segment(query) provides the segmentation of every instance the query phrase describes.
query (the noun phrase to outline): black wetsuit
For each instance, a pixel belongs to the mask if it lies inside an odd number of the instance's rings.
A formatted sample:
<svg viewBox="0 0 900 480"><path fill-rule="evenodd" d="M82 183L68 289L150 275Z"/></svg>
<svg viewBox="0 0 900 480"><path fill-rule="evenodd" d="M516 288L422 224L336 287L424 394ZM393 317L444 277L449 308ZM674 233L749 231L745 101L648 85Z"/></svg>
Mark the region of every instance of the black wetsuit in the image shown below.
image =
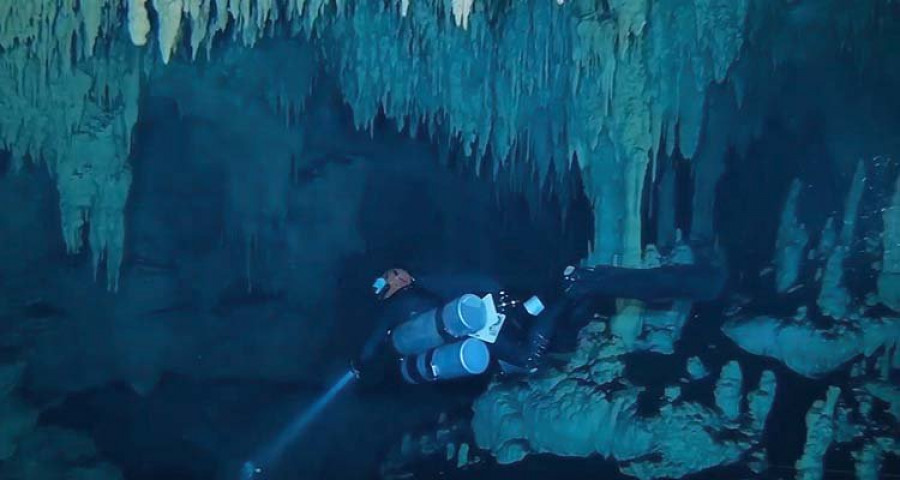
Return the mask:
<svg viewBox="0 0 900 480"><path fill-rule="evenodd" d="M599 297L612 298L629 298L651 302L661 302L682 299L696 301L712 300L719 296L724 286L728 271L721 267L706 265L675 265L648 269L632 269L607 266L579 269L550 291L537 293L546 308L534 318L519 307L507 312L507 320L496 342L489 345L493 360L528 372L538 366L560 323L581 302ZM418 277L415 283L386 300L377 327L355 363L360 379L367 383L379 383L387 376L399 378L399 358L390 343L389 331L414 315L438 307L466 293L484 296L489 293L497 299L502 288L499 283L482 274Z"/></svg>

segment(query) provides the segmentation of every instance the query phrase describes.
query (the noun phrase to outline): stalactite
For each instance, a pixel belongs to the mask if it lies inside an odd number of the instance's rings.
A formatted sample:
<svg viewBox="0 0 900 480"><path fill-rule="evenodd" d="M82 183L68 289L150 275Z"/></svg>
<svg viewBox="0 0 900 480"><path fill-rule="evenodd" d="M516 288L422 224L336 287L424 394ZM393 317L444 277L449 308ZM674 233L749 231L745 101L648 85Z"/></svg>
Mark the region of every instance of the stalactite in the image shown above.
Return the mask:
<svg viewBox="0 0 900 480"><path fill-rule="evenodd" d="M95 274L102 261L106 261L108 289L117 290L119 267L122 261L124 238L124 210L131 178L127 161L131 145L131 130L137 120L138 70L131 52L114 43L103 45L104 56L92 57L101 33L111 30L110 20L115 18L112 1L90 3L77 12L71 4L66 15L61 15L52 32L36 28L48 24L49 10L35 10L28 14L36 29L29 31L0 28L0 38L16 39L0 57L0 96L3 113L0 117L0 136L19 164L26 158L47 164L55 179L60 195L61 226L67 250L73 253L81 252L84 236L89 240ZM81 54L73 64L69 42L80 37Z"/></svg>
<svg viewBox="0 0 900 480"><path fill-rule="evenodd" d="M154 8L157 14L159 20L158 43L159 49L164 63L168 63L176 45L180 33L183 10L184 7L183 0L152 0Z"/></svg>
<svg viewBox="0 0 900 480"><path fill-rule="evenodd" d="M136 46L142 46L146 45L151 28L146 4L148 0L128 0L127 6L128 12L128 28L131 40Z"/></svg>
<svg viewBox="0 0 900 480"><path fill-rule="evenodd" d="M613 16L588 1L568 2L560 6L538 0L504 7L504 28L487 28L480 10L473 13L467 30L449 28L436 22L428 2L410 2L406 15L382 16L380 6L359 6L350 14L353 31L336 21L332 36L341 49L339 71L359 126L380 109L371 102L378 101L389 117L400 118L414 104L417 111L441 111L448 128L475 159L488 147L494 157L506 161L515 144L531 152L568 152L560 158L579 158L587 179L604 169L590 164L620 161L618 167L629 170L620 187L625 197L618 200L633 212L640 212L645 172L662 143L662 136L677 137L664 127L682 124L681 139L698 141L707 86L721 78L740 53L747 1L731 12L722 2L709 2L695 13L695 6L679 3L651 8L647 2L621 2L610 4ZM621 241L623 248L591 259L617 255L623 264L638 262L641 249L639 216L632 213L624 216L625 236ZM542 179L557 154L544 153L541 158L519 157L526 162L535 161ZM572 58L575 68L549 67L560 57ZM619 151L610 156L599 146L607 137ZM706 69L690 60L697 54L716 68ZM606 176L602 189L587 185L588 194L611 188ZM722 31L709 30L716 21L730 24ZM597 212L595 223L609 222L607 213ZM668 16L678 18L676 27L668 27ZM541 112L542 125L534 125L535 112ZM594 239L595 251L607 239ZM429 83L428 95L416 86ZM434 40L424 43L418 40L426 34ZM593 198L597 204L611 205L609 201ZM690 156L693 146L682 149ZM546 135L548 126L557 133ZM690 95L677 94L679 87Z"/></svg>

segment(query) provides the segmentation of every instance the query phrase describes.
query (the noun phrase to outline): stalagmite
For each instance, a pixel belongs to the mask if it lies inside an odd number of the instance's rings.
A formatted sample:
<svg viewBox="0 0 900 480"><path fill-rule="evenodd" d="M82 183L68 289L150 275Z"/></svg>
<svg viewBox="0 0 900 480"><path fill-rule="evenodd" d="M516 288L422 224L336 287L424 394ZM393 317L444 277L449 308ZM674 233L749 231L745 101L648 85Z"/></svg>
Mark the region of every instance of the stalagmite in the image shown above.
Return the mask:
<svg viewBox="0 0 900 480"><path fill-rule="evenodd" d="M896 422L900 423L900 386L895 385L888 382L877 382L873 381L864 385L865 391L884 402L888 405L888 411L894 418Z"/></svg>
<svg viewBox="0 0 900 480"><path fill-rule="evenodd" d="M819 243L816 249L816 257L820 259L826 259L834 247L837 240L837 234L834 217L829 217L826 222L821 233Z"/></svg>
<svg viewBox="0 0 900 480"><path fill-rule="evenodd" d="M709 371L706 368L702 361L699 357L693 356L688 359L687 366L687 371L692 379L697 380L704 378L709 375Z"/></svg>
<svg viewBox="0 0 900 480"><path fill-rule="evenodd" d="M882 452L876 443L870 443L865 445L862 449L853 453L853 457L855 461L855 471L857 480L879 480L881 468Z"/></svg>
<svg viewBox="0 0 900 480"><path fill-rule="evenodd" d="M824 471L824 457L834 438L835 422L834 417L838 399L841 392L840 388L832 386L828 389L825 400L816 400L806 415L807 437L802 457L796 461L795 467L798 472L797 478L803 480L822 480Z"/></svg>
<svg viewBox="0 0 900 480"><path fill-rule="evenodd" d="M881 471L884 458L889 455L900 455L900 445L897 440L896 430L900 424L900 393L895 386L871 379L872 372L867 369L867 361L863 359L855 364L852 373L855 385L849 392L856 402L839 405L833 415L833 420L830 425L823 410L827 407L820 399L807 416L808 430L806 451L796 464L803 467L798 478L822 478L822 460L827 453L829 441L833 445L851 449L851 455L855 463L856 479L874 480L882 477ZM885 403L888 408L889 418L877 413ZM830 387L828 397L834 395L835 387ZM832 440L828 439L829 431L833 432ZM819 414L819 419L810 418Z"/></svg>
<svg viewBox="0 0 900 480"><path fill-rule="evenodd" d="M889 205L882 214L884 229L882 236L883 253L881 269L878 279L878 293L880 301L894 311L900 312L900 175L894 186L894 192Z"/></svg>
<svg viewBox="0 0 900 480"><path fill-rule="evenodd" d="M882 469L884 458L889 455L900 456L900 443L896 434L900 421L900 390L895 386L879 382L871 382L864 385L862 389L855 389L854 394L857 400L859 416L853 417L859 420L850 427L855 429L856 434L851 437L839 439L842 443L862 443L861 447L851 453L855 462L855 471L858 479L867 480L874 480L882 478ZM888 404L890 415L894 418L886 420L872 415L873 397L879 401Z"/></svg>
<svg viewBox="0 0 900 480"><path fill-rule="evenodd" d="M750 414L753 424L753 429L760 431L764 429L765 424L773 405L777 388L777 383L775 375L772 371L767 370L762 373L757 390L750 392L747 397Z"/></svg>
<svg viewBox="0 0 900 480"><path fill-rule="evenodd" d="M860 201L862 197L865 179L865 166L861 160L857 165L845 205L842 226L835 246L828 257L818 301L822 313L836 319L841 319L846 316L851 302L850 295L844 283L844 262L850 251L855 234L855 229Z"/></svg>
<svg viewBox="0 0 900 480"><path fill-rule="evenodd" d="M674 386L668 386L665 388L664 395L665 400L670 403L676 401L681 395L681 387L676 385Z"/></svg>
<svg viewBox="0 0 900 480"><path fill-rule="evenodd" d="M775 251L776 281L776 292L783 293L795 284L799 275L802 261L805 255L809 237L804 225L797 220L797 206L802 186L801 180L795 179L791 185L783 208L777 236Z"/></svg>
<svg viewBox="0 0 900 480"><path fill-rule="evenodd" d="M715 403L723 413L724 417L730 421L735 421L740 413L742 390L742 373L739 364L735 361L731 361L722 368L720 375L715 388Z"/></svg>

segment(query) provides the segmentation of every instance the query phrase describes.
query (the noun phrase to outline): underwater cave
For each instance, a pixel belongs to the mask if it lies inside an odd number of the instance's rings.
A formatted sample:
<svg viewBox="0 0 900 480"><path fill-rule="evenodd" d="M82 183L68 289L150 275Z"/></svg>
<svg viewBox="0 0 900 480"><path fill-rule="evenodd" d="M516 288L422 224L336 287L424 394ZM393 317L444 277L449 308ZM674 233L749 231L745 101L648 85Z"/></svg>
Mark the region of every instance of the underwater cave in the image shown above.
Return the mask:
<svg viewBox="0 0 900 480"><path fill-rule="evenodd" d="M900 51L900 5L890 0L386 0L369 2L314 0L29 0L0 7L0 479L192 480L605 478L770 479L900 478Z"/></svg>

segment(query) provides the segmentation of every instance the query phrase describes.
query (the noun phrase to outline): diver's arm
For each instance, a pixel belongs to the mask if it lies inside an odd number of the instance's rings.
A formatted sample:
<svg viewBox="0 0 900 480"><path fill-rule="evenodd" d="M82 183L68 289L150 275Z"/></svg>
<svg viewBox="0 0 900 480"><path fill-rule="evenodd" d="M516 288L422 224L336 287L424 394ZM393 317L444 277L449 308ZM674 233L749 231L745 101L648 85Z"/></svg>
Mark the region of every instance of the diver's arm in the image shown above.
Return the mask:
<svg viewBox="0 0 900 480"><path fill-rule="evenodd" d="M351 368L359 383L364 386L373 387L383 383L389 375L389 371L399 357L391 342L390 331L391 325L380 325L370 336L364 345L360 353L351 363Z"/></svg>
<svg viewBox="0 0 900 480"><path fill-rule="evenodd" d="M387 348L389 332L389 327L385 326L379 326L369 337L363 347L357 360L358 362L363 363L377 355L379 351Z"/></svg>
<svg viewBox="0 0 900 480"><path fill-rule="evenodd" d="M390 331L409 314L410 302L407 297L399 297L386 305L374 324L374 327L358 355L352 362L352 367L358 378L362 377L371 372L377 372L383 362L384 357L393 356L393 351L390 342Z"/></svg>
<svg viewBox="0 0 900 480"><path fill-rule="evenodd" d="M365 385L375 385L381 383L385 377L387 372L388 364L396 360L397 356L390 347L388 341L385 337L376 347L354 359L351 363L351 367L355 376Z"/></svg>
<svg viewBox="0 0 900 480"><path fill-rule="evenodd" d="M439 305L439 301L433 297L434 294L421 290L417 285L413 288L409 288L402 291L395 297L383 303L381 314L374 323L374 328L364 344L358 357L352 362L353 368L359 378L368 372L372 372L374 377L381 377L386 364L399 358L392 344L390 333L398 325L409 319L413 313L420 313Z"/></svg>

